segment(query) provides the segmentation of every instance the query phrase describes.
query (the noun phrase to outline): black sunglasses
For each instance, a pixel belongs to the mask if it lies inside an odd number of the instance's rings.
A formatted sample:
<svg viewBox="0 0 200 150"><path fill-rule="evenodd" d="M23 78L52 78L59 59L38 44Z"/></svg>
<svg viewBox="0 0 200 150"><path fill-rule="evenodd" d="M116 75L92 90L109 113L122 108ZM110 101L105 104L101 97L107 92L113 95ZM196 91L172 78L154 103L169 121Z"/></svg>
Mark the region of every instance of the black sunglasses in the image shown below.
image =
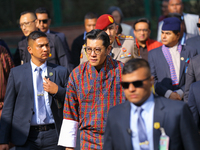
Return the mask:
<svg viewBox="0 0 200 150"><path fill-rule="evenodd" d="M197 23L197 27L200 28L200 23Z"/></svg>
<svg viewBox="0 0 200 150"><path fill-rule="evenodd" d="M146 78L147 79L141 80L130 82L120 82L121 86L125 89L128 89L130 84L133 84L135 88L142 87L143 85L143 81L147 80L151 77L150 76Z"/></svg>
<svg viewBox="0 0 200 150"><path fill-rule="evenodd" d="M47 23L49 19L46 19L42 20L38 20L40 25L41 22L43 22L43 24L46 24Z"/></svg>

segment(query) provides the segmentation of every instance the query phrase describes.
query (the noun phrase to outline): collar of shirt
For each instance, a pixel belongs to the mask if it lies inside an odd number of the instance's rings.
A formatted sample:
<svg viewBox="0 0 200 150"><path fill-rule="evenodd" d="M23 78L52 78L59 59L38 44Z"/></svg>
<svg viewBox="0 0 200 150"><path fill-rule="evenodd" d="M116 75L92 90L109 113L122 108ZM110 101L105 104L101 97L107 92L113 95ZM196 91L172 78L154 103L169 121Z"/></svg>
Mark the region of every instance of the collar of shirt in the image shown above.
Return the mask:
<svg viewBox="0 0 200 150"><path fill-rule="evenodd" d="M173 51L178 51L178 44L179 44L178 42L175 46L171 47L169 47L170 52Z"/></svg>
<svg viewBox="0 0 200 150"><path fill-rule="evenodd" d="M84 40L86 39L86 33L88 32L84 31L83 41Z"/></svg>
<svg viewBox="0 0 200 150"><path fill-rule="evenodd" d="M46 33L50 33L50 29L48 29Z"/></svg>
<svg viewBox="0 0 200 150"><path fill-rule="evenodd" d="M152 92L151 94L147 100L141 105L141 109L142 107L144 111L149 112L151 108L154 104L154 100ZM136 112L136 110L138 106L134 105L136 104L130 103L131 105L131 110L132 108L135 114Z"/></svg>
<svg viewBox="0 0 200 150"><path fill-rule="evenodd" d="M38 66L35 65L32 61L33 60L30 60L33 73ZM40 66L39 66L42 70L43 71L47 69L47 62L45 62L45 63Z"/></svg>

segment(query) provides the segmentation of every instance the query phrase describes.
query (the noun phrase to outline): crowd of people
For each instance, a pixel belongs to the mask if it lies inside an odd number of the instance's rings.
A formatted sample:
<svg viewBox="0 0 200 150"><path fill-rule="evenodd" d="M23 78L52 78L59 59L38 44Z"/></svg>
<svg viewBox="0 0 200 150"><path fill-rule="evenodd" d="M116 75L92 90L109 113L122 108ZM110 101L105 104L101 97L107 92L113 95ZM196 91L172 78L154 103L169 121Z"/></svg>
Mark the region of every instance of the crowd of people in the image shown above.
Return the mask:
<svg viewBox="0 0 200 150"><path fill-rule="evenodd" d="M111 6L106 13L99 16L95 13L89 12L85 15L84 20L85 31L74 40L71 48L69 48L65 34L50 30L51 19L49 11L42 6L34 11L26 11L21 13L19 19L19 25L24 35L19 43L16 51L13 57L5 42L0 39L0 150L8 150L13 147L17 150L45 150L56 149L75 150L78 144L82 150L156 150L200 150L200 68L198 64L200 57L200 22L199 15L184 13L182 0L163 0L162 4L163 16L159 17L157 41L150 38L151 30L151 21L145 18L140 18L131 26L123 23L123 13L119 7Z"/></svg>

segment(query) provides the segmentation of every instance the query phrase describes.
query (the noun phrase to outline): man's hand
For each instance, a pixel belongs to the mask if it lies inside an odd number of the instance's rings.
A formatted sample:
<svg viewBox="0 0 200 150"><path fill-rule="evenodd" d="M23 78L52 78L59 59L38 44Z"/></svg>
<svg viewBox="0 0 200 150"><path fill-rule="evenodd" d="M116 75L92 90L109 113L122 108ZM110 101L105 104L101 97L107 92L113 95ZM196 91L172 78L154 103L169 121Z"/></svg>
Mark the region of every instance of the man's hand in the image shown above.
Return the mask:
<svg viewBox="0 0 200 150"><path fill-rule="evenodd" d="M181 100L181 98L179 94L175 92L172 92L169 97L169 99L177 100Z"/></svg>
<svg viewBox="0 0 200 150"><path fill-rule="evenodd" d="M7 144L0 144L0 150L9 150L9 145Z"/></svg>
<svg viewBox="0 0 200 150"><path fill-rule="evenodd" d="M45 91L51 94L56 94L58 90L58 85L53 82L49 80L49 77L48 79L44 78L44 79L46 82L47 83L43 82L43 87Z"/></svg>

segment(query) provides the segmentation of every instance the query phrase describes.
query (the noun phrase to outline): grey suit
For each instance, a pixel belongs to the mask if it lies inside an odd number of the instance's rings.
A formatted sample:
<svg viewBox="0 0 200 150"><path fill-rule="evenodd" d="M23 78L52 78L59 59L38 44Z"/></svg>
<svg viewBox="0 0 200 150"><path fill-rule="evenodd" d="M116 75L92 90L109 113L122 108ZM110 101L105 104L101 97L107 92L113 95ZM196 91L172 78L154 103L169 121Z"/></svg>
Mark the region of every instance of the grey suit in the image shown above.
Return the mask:
<svg viewBox="0 0 200 150"><path fill-rule="evenodd" d="M199 35L199 30L198 32L197 24L199 20L199 16L194 14L183 13L185 25L186 25L186 29L187 33L197 35ZM158 24L157 40L158 41L160 42L161 40L161 33L162 29L163 21L160 21Z"/></svg>
<svg viewBox="0 0 200 150"><path fill-rule="evenodd" d="M180 58L181 58L180 63L180 71L179 84L176 86L172 86L172 82L171 78L170 69L165 57L162 51L162 46L160 47L150 51L148 55L148 60L150 65L152 77L153 75L154 77L155 84L154 82L155 87L155 91L158 95L163 96L164 96L168 89L174 91L180 89L184 92L185 78L185 72L188 65L188 62L185 61L188 59L189 57L189 59L193 57L197 54L196 50L195 50L191 47L187 46L183 46L181 51Z"/></svg>
<svg viewBox="0 0 200 150"><path fill-rule="evenodd" d="M198 55L196 56L190 60L190 63L189 63L186 75L185 88L184 101L187 102L188 102L188 98L190 86L192 83L200 80L200 55Z"/></svg>
<svg viewBox="0 0 200 150"><path fill-rule="evenodd" d="M34 102L34 94L32 74L31 66L30 62L29 62L12 69L9 76L4 102L4 106L2 114L1 121L0 134L1 132L0 141L1 144L11 142L15 145L18 146L24 145L27 140L30 130L30 124L33 112ZM66 68L53 64L47 62L47 67L48 77L50 80L58 85L58 92L54 95L49 94L49 102L55 123L57 135L59 135L62 121L63 117L63 107L65 96L66 91L66 87L69 75ZM51 71L51 75L49 74Z"/></svg>
<svg viewBox="0 0 200 150"><path fill-rule="evenodd" d="M187 104L179 101L170 100L162 97L155 96L154 99L155 105L154 110L153 123L158 122L160 123L160 127L164 127L166 134L170 137L169 148L171 150L200 150L200 144L199 146L200 139L197 128L192 118L192 115ZM107 121L104 138L104 150L129 150L133 149L132 145L132 141L131 139L132 133L130 130L130 108L131 110L130 102L126 101L126 102L118 105L110 109L108 116ZM162 132L158 129L153 128L153 140L154 150L159 150L159 140Z"/></svg>

